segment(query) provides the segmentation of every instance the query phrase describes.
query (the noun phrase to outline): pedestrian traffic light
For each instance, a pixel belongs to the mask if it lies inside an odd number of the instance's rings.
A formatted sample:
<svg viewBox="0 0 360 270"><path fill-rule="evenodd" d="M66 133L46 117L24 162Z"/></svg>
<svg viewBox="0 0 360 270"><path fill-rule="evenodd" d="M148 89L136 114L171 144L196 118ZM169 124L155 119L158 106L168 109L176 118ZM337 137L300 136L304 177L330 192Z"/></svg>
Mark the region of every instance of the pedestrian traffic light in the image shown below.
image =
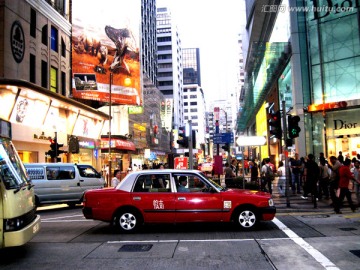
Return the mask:
<svg viewBox="0 0 360 270"><path fill-rule="evenodd" d="M230 146L229 143L226 143L223 147L222 145L222 149L227 152L231 151L230 150Z"/></svg>
<svg viewBox="0 0 360 270"><path fill-rule="evenodd" d="M188 137L186 135L186 127L184 126L180 126L182 127L179 127L178 133L179 139L177 141L178 144L184 148L188 148Z"/></svg>
<svg viewBox="0 0 360 270"><path fill-rule="evenodd" d="M279 111L275 111L277 112L271 112L269 116L270 116L269 123L270 134L274 136L278 139L281 139L282 137L281 117L281 112Z"/></svg>
<svg viewBox="0 0 360 270"><path fill-rule="evenodd" d="M288 134L289 138L293 139L294 138L299 137L299 132L300 134L301 129L298 124L299 124L300 118L299 116L295 115L296 116L288 115Z"/></svg>

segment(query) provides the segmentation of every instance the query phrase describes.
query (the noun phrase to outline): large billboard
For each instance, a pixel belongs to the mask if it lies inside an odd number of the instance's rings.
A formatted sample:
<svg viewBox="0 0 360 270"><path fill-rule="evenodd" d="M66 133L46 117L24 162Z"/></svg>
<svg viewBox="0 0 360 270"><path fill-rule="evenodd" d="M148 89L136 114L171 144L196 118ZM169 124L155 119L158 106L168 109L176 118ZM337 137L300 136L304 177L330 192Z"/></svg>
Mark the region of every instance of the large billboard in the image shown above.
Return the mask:
<svg viewBox="0 0 360 270"><path fill-rule="evenodd" d="M142 105L140 51L141 0L133 0L129 1L121 0L114 1L110 0L77 0L72 2L72 16L73 20L72 37L72 45L73 97L83 99L87 99L105 102L109 102L110 98L109 94L111 89L111 102L115 104L132 105Z"/></svg>

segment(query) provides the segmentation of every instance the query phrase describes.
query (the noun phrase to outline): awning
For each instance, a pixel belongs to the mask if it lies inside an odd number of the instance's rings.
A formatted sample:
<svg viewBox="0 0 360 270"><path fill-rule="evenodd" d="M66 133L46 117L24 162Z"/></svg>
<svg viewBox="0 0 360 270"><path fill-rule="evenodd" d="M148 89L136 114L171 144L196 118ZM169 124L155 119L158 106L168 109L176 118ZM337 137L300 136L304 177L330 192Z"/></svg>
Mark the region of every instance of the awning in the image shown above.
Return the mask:
<svg viewBox="0 0 360 270"><path fill-rule="evenodd" d="M135 144L131 141L129 141L121 139L111 139L111 148L113 148L121 150L125 150L136 151L136 149ZM102 138L101 141L101 149L106 151L109 147L109 138Z"/></svg>

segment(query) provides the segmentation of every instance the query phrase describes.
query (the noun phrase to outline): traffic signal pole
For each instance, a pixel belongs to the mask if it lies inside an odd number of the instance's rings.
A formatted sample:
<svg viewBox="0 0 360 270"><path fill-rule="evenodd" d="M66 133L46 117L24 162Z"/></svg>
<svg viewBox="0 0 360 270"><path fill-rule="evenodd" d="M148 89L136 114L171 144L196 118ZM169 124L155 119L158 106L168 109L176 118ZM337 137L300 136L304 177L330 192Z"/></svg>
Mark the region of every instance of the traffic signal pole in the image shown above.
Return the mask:
<svg viewBox="0 0 360 270"><path fill-rule="evenodd" d="M285 177L286 181L285 185L285 189L286 203L287 207L290 207L289 185L290 176L289 171L289 159L288 154L285 153L289 151L288 150L286 144L288 138L287 133L286 114L286 109L285 100L283 100L282 103L282 120L283 128L284 142L285 142L283 146L285 157Z"/></svg>
<svg viewBox="0 0 360 270"><path fill-rule="evenodd" d="M192 169L193 169L193 139L195 138L192 138L192 120L188 120L189 128L188 145L189 143L189 168Z"/></svg>

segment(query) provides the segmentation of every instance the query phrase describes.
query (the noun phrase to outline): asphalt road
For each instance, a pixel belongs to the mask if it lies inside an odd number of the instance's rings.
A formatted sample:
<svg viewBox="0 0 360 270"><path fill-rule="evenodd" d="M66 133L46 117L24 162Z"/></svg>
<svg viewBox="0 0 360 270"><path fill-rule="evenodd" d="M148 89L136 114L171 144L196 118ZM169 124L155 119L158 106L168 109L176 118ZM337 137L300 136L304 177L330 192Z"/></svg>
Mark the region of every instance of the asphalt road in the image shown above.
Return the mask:
<svg viewBox="0 0 360 270"><path fill-rule="evenodd" d="M83 219L80 207L72 209L66 206L57 206L56 208L48 207L39 210L42 220L42 226L40 232L31 242L20 248L5 249L0 251L0 269L165 269L305 269L360 269L360 214L344 210L342 215L334 215L330 209L290 213L282 211L273 222L262 222L256 230L247 232L239 230L228 224L192 224L170 225L147 225L137 234L121 234L114 228L103 222Z"/></svg>

